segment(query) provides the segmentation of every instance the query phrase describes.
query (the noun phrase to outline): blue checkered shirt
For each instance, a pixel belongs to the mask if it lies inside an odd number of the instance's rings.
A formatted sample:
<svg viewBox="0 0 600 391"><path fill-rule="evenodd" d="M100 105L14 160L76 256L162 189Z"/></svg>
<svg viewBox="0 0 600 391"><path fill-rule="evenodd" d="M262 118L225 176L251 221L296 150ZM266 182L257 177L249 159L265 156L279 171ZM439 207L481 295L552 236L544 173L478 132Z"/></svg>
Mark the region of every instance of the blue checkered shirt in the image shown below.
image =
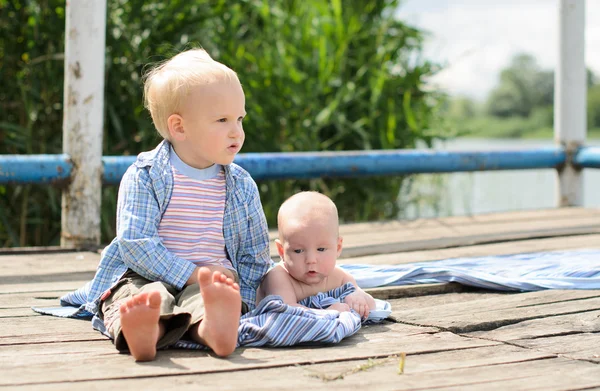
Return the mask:
<svg viewBox="0 0 600 391"><path fill-rule="evenodd" d="M177 256L165 248L158 234L159 224L169 202L173 188L173 177L169 160L170 143L164 141L152 151L141 153L124 175L120 185L118 200L116 237L103 251L94 279L70 296L78 299L85 310L93 314L98 312L101 295L113 286L122 276L129 269L152 281L161 281L178 289L182 289L196 267L193 263ZM249 310L255 308L256 290L271 264L269 246L268 229L256 184L249 174L235 163L224 167L226 178L226 202L223 220L223 232L227 254L239 275L242 300L248 305Z"/></svg>

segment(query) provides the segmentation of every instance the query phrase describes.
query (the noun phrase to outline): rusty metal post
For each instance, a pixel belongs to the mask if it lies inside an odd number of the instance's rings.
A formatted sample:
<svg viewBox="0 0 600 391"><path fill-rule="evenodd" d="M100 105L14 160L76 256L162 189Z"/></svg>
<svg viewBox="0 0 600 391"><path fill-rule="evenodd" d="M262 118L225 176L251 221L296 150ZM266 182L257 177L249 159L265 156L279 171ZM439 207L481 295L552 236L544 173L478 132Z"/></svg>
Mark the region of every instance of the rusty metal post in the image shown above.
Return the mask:
<svg viewBox="0 0 600 391"><path fill-rule="evenodd" d="M73 169L70 185L62 193L62 221L61 246L72 248L83 248L98 245L100 241L100 224L102 180L102 152L105 44L106 21L106 0L68 0L66 6L65 54L64 85L63 150L72 159Z"/></svg>
<svg viewBox="0 0 600 391"><path fill-rule="evenodd" d="M585 141L587 129L586 120L586 95L587 85L585 63L585 1L577 0L560 0L559 11L559 53L555 78L554 107L554 128L555 142L565 148L567 155L566 164L557 171L557 207L583 206L583 183L582 170L572 165L572 159Z"/></svg>

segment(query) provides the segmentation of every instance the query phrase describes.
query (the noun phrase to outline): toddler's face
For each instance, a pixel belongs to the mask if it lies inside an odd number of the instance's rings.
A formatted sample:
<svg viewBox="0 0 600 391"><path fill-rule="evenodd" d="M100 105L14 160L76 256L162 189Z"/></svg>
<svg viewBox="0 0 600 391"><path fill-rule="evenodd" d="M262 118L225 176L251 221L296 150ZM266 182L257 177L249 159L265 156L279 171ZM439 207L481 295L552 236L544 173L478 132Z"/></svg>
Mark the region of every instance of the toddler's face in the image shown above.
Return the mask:
<svg viewBox="0 0 600 391"><path fill-rule="evenodd" d="M235 155L241 150L245 137L242 121L246 114L245 107L245 98L241 85L237 82L219 82L213 84L193 87L182 106L181 116L185 135L183 139L176 141L176 151L187 164L197 168L206 168L214 164L228 165L233 162Z"/></svg>

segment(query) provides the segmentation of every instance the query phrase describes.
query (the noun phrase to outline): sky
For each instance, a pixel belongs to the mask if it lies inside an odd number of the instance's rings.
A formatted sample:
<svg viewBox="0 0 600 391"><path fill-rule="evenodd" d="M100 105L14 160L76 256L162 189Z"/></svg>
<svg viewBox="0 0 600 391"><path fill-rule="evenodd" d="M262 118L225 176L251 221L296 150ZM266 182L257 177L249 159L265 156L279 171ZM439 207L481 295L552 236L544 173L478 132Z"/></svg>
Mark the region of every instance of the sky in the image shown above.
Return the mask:
<svg viewBox="0 0 600 391"><path fill-rule="evenodd" d="M430 32L425 42L424 53L426 58L445 65L445 69L430 80L437 86L453 95L461 95L482 101L498 82L499 72L509 64L512 57L519 53L528 53L534 56L542 69L555 69L558 49L558 12L559 0L504 0L500 1L480 0L404 0L397 12L398 17L406 23ZM600 0L578 0L586 3L586 26L585 30L586 48L586 66L600 77Z"/></svg>

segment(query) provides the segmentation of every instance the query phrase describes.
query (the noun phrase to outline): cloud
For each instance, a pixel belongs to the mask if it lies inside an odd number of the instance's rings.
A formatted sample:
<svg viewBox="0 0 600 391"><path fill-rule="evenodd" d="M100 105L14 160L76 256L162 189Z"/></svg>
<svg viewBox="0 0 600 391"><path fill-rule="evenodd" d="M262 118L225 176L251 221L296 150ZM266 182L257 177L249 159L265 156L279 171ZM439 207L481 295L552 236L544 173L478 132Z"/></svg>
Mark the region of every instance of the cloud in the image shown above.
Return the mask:
<svg viewBox="0 0 600 391"><path fill-rule="evenodd" d="M497 83L499 71L509 63L513 55L523 52L532 54L544 69L553 69L556 65L558 46L558 0L507 0L495 3L478 0L406 0L400 7L397 14L401 20L430 32L430 36L425 45L425 56L434 61L446 64L446 68L432 79L435 84L453 94L467 95L482 100ZM600 52L592 49L600 47L600 25L594 22L600 19L600 2L596 1L586 0L586 64L597 73L600 72Z"/></svg>

